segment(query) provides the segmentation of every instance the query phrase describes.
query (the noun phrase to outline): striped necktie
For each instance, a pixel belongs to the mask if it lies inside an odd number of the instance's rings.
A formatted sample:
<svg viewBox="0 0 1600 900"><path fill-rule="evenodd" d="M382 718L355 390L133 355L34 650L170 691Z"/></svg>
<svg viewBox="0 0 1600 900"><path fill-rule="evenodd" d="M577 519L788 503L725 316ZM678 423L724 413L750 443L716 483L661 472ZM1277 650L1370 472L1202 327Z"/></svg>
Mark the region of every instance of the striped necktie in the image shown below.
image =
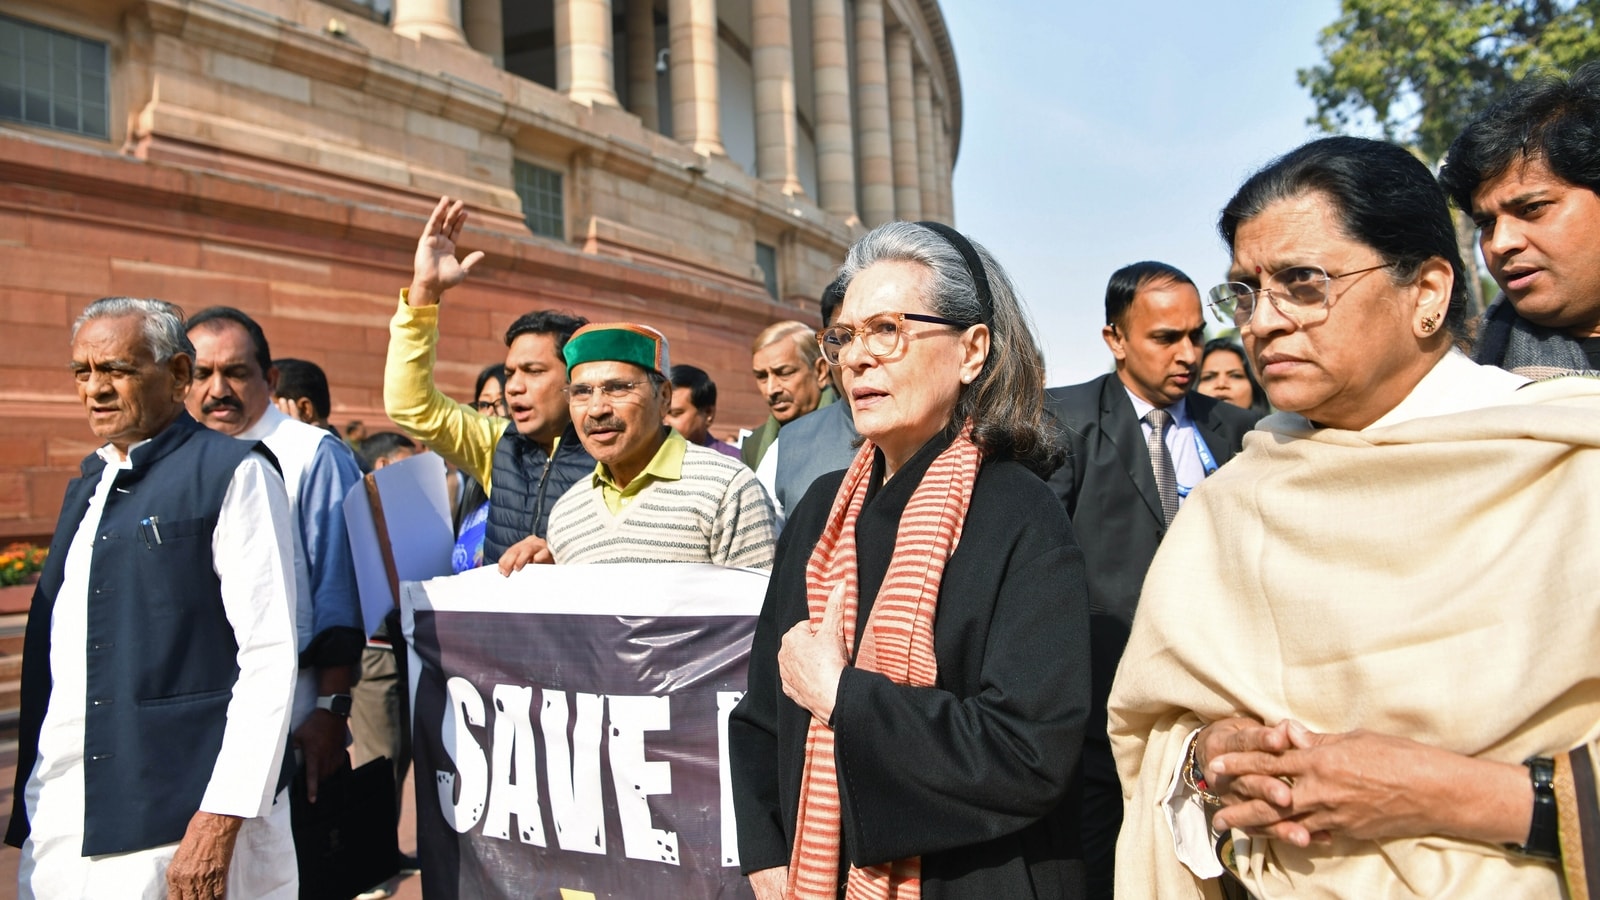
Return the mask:
<svg viewBox="0 0 1600 900"><path fill-rule="evenodd" d="M1172 416L1165 409L1153 409L1143 418L1151 427L1147 440L1147 444L1166 526L1170 525L1179 508L1179 496L1174 464L1164 439L1167 428L1172 424Z"/></svg>

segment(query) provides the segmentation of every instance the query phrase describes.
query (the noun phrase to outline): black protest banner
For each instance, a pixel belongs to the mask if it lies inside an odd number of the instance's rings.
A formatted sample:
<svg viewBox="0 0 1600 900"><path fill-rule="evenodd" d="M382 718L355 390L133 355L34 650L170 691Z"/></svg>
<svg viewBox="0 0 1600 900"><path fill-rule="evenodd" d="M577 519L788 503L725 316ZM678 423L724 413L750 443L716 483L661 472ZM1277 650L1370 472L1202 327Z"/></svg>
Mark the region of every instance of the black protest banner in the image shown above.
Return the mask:
<svg viewBox="0 0 1600 900"><path fill-rule="evenodd" d="M727 761L727 717L744 690L750 642L766 584L766 574L698 565L531 566L507 579L491 568L405 586L404 623L409 646L418 839L424 895L437 898L699 898L751 896L738 862Z"/></svg>

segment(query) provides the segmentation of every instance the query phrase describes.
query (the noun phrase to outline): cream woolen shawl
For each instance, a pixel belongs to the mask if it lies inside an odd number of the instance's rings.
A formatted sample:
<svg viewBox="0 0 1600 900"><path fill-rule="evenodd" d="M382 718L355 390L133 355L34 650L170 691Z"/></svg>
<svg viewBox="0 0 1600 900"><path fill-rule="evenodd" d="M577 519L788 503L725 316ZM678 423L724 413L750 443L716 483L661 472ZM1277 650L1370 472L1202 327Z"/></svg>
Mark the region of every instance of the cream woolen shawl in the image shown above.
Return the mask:
<svg viewBox="0 0 1600 900"><path fill-rule="evenodd" d="M1246 438L1243 453L1204 483L1188 501L1152 564L1110 699L1110 732L1127 806L1117 852L1118 898L1221 897L1215 881L1201 882L1179 863L1161 804L1189 734L1203 723L1241 713L1272 724L1290 716L1323 733L1366 728L1501 762L1563 751L1600 736L1600 418L1600 380L1569 378L1527 386L1496 406L1356 431L1312 430L1300 416L1274 415ZM1374 842L1345 839L1303 850L1281 842L1254 840L1238 860L1246 885L1258 898L1558 897L1557 868L1508 856L1500 847L1432 837Z"/></svg>

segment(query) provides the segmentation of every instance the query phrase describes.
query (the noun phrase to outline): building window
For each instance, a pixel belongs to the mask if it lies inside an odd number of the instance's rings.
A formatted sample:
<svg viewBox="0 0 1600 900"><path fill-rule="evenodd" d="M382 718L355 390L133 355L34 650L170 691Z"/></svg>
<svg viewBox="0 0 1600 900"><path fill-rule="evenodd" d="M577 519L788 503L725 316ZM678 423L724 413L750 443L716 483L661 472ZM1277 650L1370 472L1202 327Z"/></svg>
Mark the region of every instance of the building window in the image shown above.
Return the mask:
<svg viewBox="0 0 1600 900"><path fill-rule="evenodd" d="M392 25L393 0L322 0L336 8L385 25Z"/></svg>
<svg viewBox="0 0 1600 900"><path fill-rule="evenodd" d="M565 240L565 224L562 173L518 160L514 164L514 187L521 201L526 223L534 235Z"/></svg>
<svg viewBox="0 0 1600 900"><path fill-rule="evenodd" d="M770 296L775 300L779 299L776 249L769 245L757 242L756 247L756 261L763 274L763 279L765 287Z"/></svg>
<svg viewBox="0 0 1600 900"><path fill-rule="evenodd" d="M108 45L0 15L0 118L104 139L108 137Z"/></svg>

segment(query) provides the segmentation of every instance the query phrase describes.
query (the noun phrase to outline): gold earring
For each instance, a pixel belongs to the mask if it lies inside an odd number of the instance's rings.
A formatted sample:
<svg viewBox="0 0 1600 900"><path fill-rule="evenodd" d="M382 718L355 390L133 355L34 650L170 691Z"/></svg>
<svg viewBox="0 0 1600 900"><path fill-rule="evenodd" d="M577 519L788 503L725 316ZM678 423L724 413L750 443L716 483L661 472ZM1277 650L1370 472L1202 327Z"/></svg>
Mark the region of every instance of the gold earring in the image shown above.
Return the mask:
<svg viewBox="0 0 1600 900"><path fill-rule="evenodd" d="M1431 333L1438 327L1439 319L1437 315L1433 315L1424 318L1420 324L1424 332Z"/></svg>

